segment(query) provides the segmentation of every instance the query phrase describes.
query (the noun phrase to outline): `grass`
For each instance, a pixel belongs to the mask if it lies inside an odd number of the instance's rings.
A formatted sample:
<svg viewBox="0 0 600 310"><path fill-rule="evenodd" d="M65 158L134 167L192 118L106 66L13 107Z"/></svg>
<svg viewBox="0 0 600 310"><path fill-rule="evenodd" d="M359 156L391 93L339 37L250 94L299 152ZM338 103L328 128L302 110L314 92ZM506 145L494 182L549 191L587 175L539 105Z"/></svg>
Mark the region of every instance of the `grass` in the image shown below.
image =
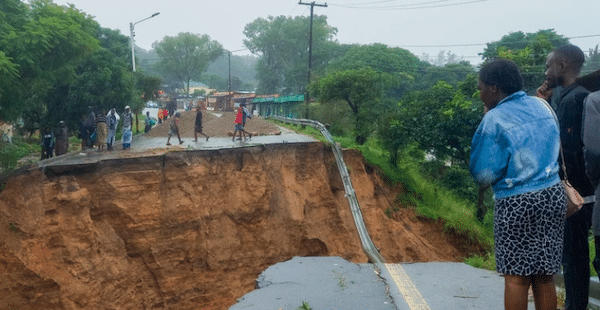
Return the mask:
<svg viewBox="0 0 600 310"><path fill-rule="evenodd" d="M309 302L302 301L302 305L297 308L297 310L312 310L312 309L308 303Z"/></svg>
<svg viewBox="0 0 600 310"><path fill-rule="evenodd" d="M413 208L419 216L433 220L442 220L444 233L460 237L471 249L478 248L482 249L487 253L482 256L473 253L465 262L476 267L494 270L495 268L493 249L493 227L489 225L482 225L475 217L475 206L464 199L459 198L453 193L436 182L427 178L422 172L422 163L414 157L418 151L410 147L401 151L397 168L389 164L389 155L374 138L369 138L365 144L359 146L353 137L346 136L342 137L334 136L334 140L345 148L351 148L360 150L368 164L378 167L384 174L387 181L391 184L402 184L404 191L393 200L397 203L385 213L389 216L401 207ZM310 135L321 141L324 139L318 131L310 127L303 128L300 126L278 123L287 128Z"/></svg>

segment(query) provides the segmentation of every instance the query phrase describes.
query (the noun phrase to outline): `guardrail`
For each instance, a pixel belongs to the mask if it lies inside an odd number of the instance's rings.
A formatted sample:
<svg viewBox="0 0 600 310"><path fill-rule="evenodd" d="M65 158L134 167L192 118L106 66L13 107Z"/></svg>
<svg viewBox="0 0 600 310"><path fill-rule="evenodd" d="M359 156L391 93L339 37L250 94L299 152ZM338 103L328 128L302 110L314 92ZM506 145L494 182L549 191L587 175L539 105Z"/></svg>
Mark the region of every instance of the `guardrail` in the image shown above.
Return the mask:
<svg viewBox="0 0 600 310"><path fill-rule="evenodd" d="M299 125L311 126L319 130L326 140L331 142L333 151L338 169L343 182L346 194L345 195L348 200L359 236L363 250L371 263L383 263L385 262L383 258L379 253L379 249L375 247L369 235L363 220L362 213L346 166L343 158L343 154L340 147L333 139L331 135L324 125L317 121L306 119L297 119L285 118L277 116L270 116L266 118L274 119L283 122Z"/></svg>

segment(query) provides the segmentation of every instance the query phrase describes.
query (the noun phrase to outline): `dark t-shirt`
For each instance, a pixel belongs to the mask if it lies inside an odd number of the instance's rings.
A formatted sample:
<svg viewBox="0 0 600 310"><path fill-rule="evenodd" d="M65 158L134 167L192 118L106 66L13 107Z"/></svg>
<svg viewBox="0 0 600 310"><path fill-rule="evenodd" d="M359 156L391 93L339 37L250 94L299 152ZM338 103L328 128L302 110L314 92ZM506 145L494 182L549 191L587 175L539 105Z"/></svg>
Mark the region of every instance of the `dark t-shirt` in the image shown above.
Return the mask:
<svg viewBox="0 0 600 310"><path fill-rule="evenodd" d="M569 181L579 192L583 196L593 195L594 191L591 184L586 175L583 154L583 144L581 132L582 126L583 102L589 93L584 87L574 84L562 90L557 101L557 109L556 113L560 124L560 132L561 144L564 152L566 168ZM563 177L561 170L561 178Z"/></svg>
<svg viewBox="0 0 600 310"><path fill-rule="evenodd" d="M195 123L195 127L200 128L202 128L202 117L203 117L201 112L197 112L196 115Z"/></svg>

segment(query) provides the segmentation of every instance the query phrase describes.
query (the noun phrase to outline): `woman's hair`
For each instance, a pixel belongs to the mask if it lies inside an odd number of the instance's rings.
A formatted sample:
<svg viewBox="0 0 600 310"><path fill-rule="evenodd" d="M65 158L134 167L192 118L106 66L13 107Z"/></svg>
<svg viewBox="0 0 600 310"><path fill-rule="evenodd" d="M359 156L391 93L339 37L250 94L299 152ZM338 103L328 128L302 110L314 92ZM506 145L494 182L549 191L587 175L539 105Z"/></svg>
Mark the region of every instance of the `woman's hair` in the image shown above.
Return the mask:
<svg viewBox="0 0 600 310"><path fill-rule="evenodd" d="M524 83L518 67L514 62L506 59L495 59L483 66L479 73L479 78L484 84L489 85L496 86L507 95L510 95L522 89Z"/></svg>

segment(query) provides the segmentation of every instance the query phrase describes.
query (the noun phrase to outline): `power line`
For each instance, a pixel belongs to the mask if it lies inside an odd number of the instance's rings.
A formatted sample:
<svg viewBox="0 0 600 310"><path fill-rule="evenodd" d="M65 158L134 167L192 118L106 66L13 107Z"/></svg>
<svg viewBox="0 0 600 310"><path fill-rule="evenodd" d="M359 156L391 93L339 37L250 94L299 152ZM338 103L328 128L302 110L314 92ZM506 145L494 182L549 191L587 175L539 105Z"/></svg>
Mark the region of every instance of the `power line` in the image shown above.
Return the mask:
<svg viewBox="0 0 600 310"><path fill-rule="evenodd" d="M363 2L344 4L346 5L341 5L331 4L334 6L347 6L366 5L375 4L393 2L400 1L398 0L380 0L382 1ZM417 6L436 3L452 1L450 0L438 0L434 1L425 2L409 4L398 5L397 7L402 7Z"/></svg>
<svg viewBox="0 0 600 310"><path fill-rule="evenodd" d="M462 5L477 3L481 2L492 1L490 0L474 0L470 1L455 3L445 4L425 6L421 6L405 7L407 5L393 6L379 6L367 7L343 5L335 4L331 4L332 6L336 6L353 9L381 10L398 10L396 11L405 10L409 10L426 9L446 7Z"/></svg>
<svg viewBox="0 0 600 310"><path fill-rule="evenodd" d="M393 46L389 45L391 47L402 47L400 48L409 47L463 47L484 46L493 43L500 43L497 41L493 42L483 43L477 43L455 44L429 45L397 45ZM592 35L584 35L568 37L560 38L561 39L576 39L594 37L600 37L600 34L594 34ZM506 42L506 44L510 44L527 43L534 41L534 39L526 39L528 40L523 40ZM356 44L363 45L358 43L353 43L347 42L343 44ZM557 39L549 39L552 41Z"/></svg>

